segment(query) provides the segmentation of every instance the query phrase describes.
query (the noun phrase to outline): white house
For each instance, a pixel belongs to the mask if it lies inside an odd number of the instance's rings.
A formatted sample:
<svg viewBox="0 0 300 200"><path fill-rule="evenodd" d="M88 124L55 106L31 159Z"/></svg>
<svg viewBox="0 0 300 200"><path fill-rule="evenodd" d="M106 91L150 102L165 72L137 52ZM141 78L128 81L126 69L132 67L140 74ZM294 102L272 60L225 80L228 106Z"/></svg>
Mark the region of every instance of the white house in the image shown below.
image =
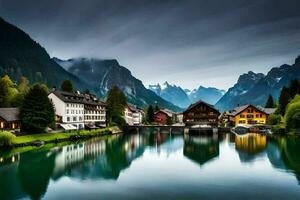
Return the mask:
<svg viewBox="0 0 300 200"><path fill-rule="evenodd" d="M84 109L83 98L79 95L75 93L72 93L57 91L56 90L51 92L48 96L48 98L52 100L55 110L56 118L58 123L66 124L70 124L77 128L78 129L83 129L84 127Z"/></svg>
<svg viewBox="0 0 300 200"><path fill-rule="evenodd" d="M93 128L101 127L106 126L106 104L100 100L94 95L88 94L73 93L65 92L54 90L48 96L52 101L54 105L55 109L55 113L57 118L57 123L64 127L65 124L70 124L74 126L78 129L83 129L84 127Z"/></svg>
<svg viewBox="0 0 300 200"><path fill-rule="evenodd" d="M141 124L143 119L144 113L141 109L139 109L132 105L128 104L127 105L125 108L125 120L128 125L137 125Z"/></svg>

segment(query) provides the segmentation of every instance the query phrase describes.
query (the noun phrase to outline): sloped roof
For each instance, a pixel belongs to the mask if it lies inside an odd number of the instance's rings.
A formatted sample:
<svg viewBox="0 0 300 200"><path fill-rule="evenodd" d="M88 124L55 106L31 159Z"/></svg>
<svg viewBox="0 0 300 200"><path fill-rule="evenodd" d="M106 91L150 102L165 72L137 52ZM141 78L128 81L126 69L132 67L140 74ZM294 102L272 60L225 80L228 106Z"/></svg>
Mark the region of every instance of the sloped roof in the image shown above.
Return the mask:
<svg viewBox="0 0 300 200"><path fill-rule="evenodd" d="M198 101L190 105L183 113L187 112L188 111L193 108L202 103L203 104L218 112L219 113L220 113L214 106L205 102L201 100Z"/></svg>
<svg viewBox="0 0 300 200"><path fill-rule="evenodd" d="M106 104L94 95L90 94L73 93L61 91L56 90L54 91L50 92L56 95L56 96L64 102L69 103L77 103L95 105L100 105L105 106Z"/></svg>
<svg viewBox="0 0 300 200"><path fill-rule="evenodd" d="M4 120L8 122L17 121L19 120L19 108L0 108L0 117L4 119Z"/></svg>
<svg viewBox="0 0 300 200"><path fill-rule="evenodd" d="M247 104L242 106L237 107L232 111L229 113L229 115L234 116L235 116L242 112L246 109L251 106L252 107L253 107L262 112L266 114L269 114L264 110L265 109L261 107L257 107L251 104Z"/></svg>
<svg viewBox="0 0 300 200"><path fill-rule="evenodd" d="M277 108L266 108L258 106L257 108L266 113L270 115L271 114L275 113L276 109Z"/></svg>
<svg viewBox="0 0 300 200"><path fill-rule="evenodd" d="M166 114L170 117L174 116L172 115L175 114L173 111L166 109L162 109L154 113L157 114L158 112L162 112Z"/></svg>

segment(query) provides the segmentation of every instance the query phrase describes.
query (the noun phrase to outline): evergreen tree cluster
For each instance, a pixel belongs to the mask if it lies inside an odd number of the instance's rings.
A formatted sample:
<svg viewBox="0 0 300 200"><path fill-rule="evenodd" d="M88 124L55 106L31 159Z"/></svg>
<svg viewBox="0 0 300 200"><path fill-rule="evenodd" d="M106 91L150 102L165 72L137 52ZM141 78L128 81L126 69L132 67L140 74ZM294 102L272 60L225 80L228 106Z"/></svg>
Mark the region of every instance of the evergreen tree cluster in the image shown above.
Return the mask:
<svg viewBox="0 0 300 200"><path fill-rule="evenodd" d="M289 103L296 95L296 94L300 94L300 84L298 80L296 79L291 81L289 87L283 87L280 94L279 98L278 113L284 116L286 111L286 108Z"/></svg>
<svg viewBox="0 0 300 200"><path fill-rule="evenodd" d="M54 107L52 103L48 97L48 91L47 86L46 86L42 84L34 84L30 89L26 95L25 95L23 103L20 110L20 117L22 125L22 127L21 125L22 131L33 133L41 133L45 131L46 127L48 127L54 124L55 120L55 114Z"/></svg>
<svg viewBox="0 0 300 200"><path fill-rule="evenodd" d="M109 124L111 125L116 124L121 126L126 124L126 122L124 118L124 111L127 104L127 102L126 98L124 94L117 86L113 86L108 92L107 97L107 102L106 100L107 106L107 119Z"/></svg>

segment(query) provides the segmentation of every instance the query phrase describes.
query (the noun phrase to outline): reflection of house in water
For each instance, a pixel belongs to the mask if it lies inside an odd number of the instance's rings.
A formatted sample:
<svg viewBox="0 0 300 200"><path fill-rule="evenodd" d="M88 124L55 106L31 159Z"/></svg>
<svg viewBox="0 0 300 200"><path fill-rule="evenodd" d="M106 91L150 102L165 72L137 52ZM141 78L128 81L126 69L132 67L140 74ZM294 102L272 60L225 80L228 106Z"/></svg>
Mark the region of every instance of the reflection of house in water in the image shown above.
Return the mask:
<svg viewBox="0 0 300 200"><path fill-rule="evenodd" d="M238 152L241 161L242 161L246 162L251 161L257 157L262 155L261 153L266 149L267 143L267 138L265 135L249 133L250 134L240 135L236 135L235 140L235 147Z"/></svg>
<svg viewBox="0 0 300 200"><path fill-rule="evenodd" d="M185 156L201 165L202 165L212 159L219 156L219 145L218 136L219 135L216 134L209 136L185 136L184 141L184 152L183 150L184 156Z"/></svg>
<svg viewBox="0 0 300 200"><path fill-rule="evenodd" d="M19 162L19 158L20 158L19 154L13 156L5 158L6 157L0 157L0 198L1 200L10 199L20 199L25 197L26 196L24 192L23 192L17 175Z"/></svg>
<svg viewBox="0 0 300 200"><path fill-rule="evenodd" d="M92 160L94 159L101 154L105 154L105 140L92 140L84 143L77 144L65 146L59 149L56 153L57 153L55 161L55 167L53 173L53 177L56 178L60 177L63 174L68 170L79 165L87 160Z"/></svg>
<svg viewBox="0 0 300 200"><path fill-rule="evenodd" d="M138 134L133 134L135 135L131 135L131 136L127 142L126 142L124 146L126 153L126 155L127 159L132 161L133 160L136 158L141 156L144 152L145 148L144 137L142 135Z"/></svg>

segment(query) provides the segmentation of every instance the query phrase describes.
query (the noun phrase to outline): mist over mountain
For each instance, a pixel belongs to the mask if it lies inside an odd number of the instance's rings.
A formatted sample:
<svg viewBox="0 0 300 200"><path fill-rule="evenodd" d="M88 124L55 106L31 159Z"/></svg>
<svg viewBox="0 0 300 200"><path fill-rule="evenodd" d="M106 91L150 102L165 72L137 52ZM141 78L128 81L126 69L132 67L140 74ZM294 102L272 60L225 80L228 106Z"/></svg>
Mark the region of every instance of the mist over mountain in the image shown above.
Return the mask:
<svg viewBox="0 0 300 200"><path fill-rule="evenodd" d="M274 99L278 99L281 90L283 86L288 86L291 80L296 79L300 80L300 55L295 59L295 63L292 65L284 64L279 67L275 67L270 70L266 75L259 73L249 72L240 76L236 84L228 90L224 96L217 102L216 107L223 111L226 110L232 109L238 105L241 105L249 103L256 105L264 106L266 102L269 95L272 95Z"/></svg>
<svg viewBox="0 0 300 200"><path fill-rule="evenodd" d="M164 99L159 96L154 92L145 88L142 82L138 79L134 77L128 69L120 65L117 60L113 59L96 59L80 58L65 60L61 60L57 58L53 58L54 61L63 67L71 73L87 83L90 87L94 91L100 96L105 96L110 88L115 85L119 87L123 91L126 96L128 101L140 107L145 107L148 105L153 105L157 104L162 107L177 111L182 110L177 106L176 106Z"/></svg>

